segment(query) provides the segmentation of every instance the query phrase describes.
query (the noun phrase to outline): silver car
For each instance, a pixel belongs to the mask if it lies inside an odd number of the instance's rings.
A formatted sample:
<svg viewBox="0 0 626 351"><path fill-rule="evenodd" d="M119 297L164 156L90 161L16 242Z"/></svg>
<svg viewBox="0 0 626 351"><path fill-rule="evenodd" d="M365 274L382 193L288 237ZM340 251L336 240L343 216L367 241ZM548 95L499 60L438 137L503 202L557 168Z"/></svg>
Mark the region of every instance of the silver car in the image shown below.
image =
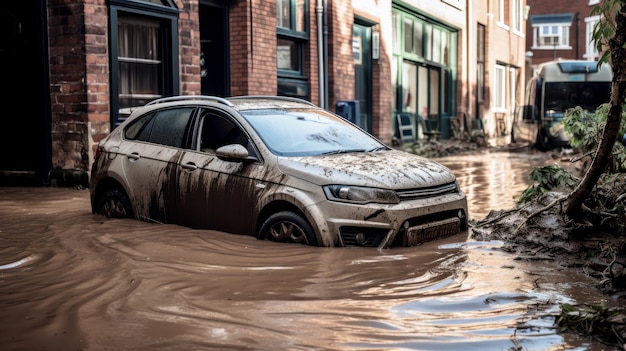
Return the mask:
<svg viewBox="0 0 626 351"><path fill-rule="evenodd" d="M292 242L318 246L358 246L383 248L418 245L424 242L453 235L467 230L467 201L452 172L441 164L409 153L392 149L347 120L303 100L293 98L258 96L222 98L205 96L179 96L156 100L134 110L127 119L100 142L91 171L90 188L92 212L109 217L130 217L158 223L172 223L195 228L211 229L281 242Z"/></svg>

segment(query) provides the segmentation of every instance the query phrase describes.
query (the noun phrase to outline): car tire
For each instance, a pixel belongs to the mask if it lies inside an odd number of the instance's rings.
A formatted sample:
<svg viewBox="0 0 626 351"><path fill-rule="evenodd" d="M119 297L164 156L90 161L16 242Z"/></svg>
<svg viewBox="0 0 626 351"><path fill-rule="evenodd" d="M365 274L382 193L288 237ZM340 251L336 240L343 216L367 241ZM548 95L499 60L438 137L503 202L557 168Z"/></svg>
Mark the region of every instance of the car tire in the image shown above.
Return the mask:
<svg viewBox="0 0 626 351"><path fill-rule="evenodd" d="M535 144L535 148L541 151L547 151L551 149L552 147L551 137L549 133L543 127L538 130Z"/></svg>
<svg viewBox="0 0 626 351"><path fill-rule="evenodd" d="M101 214L108 218L134 218L132 207L129 199L125 192L118 189L109 189L104 192L96 204L95 213Z"/></svg>
<svg viewBox="0 0 626 351"><path fill-rule="evenodd" d="M285 242L300 243L306 245L319 246L314 231L305 218L298 214L291 211L283 211L274 214L267 218L259 230L258 238L261 240L268 240L278 242Z"/></svg>

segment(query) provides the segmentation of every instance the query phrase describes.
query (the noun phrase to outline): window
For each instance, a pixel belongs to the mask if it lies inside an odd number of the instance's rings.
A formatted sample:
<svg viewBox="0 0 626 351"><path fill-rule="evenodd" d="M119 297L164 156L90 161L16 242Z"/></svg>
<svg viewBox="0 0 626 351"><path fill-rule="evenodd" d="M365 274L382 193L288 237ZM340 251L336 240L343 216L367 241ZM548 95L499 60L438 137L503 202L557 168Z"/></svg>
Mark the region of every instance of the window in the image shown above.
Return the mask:
<svg viewBox="0 0 626 351"><path fill-rule="evenodd" d="M404 18L404 52L408 54L413 54L419 56L423 56L423 23L415 21L410 18Z"/></svg>
<svg viewBox="0 0 626 351"><path fill-rule="evenodd" d="M523 0L511 0L512 12L512 23L513 31L519 34L523 33Z"/></svg>
<svg viewBox="0 0 626 351"><path fill-rule="evenodd" d="M162 44L159 39L161 29L158 21L124 16L119 19L118 32L119 97L120 107L124 108L142 105L149 101L162 97L164 90L160 73L163 62Z"/></svg>
<svg viewBox="0 0 626 351"><path fill-rule="evenodd" d="M441 118L455 113L455 96L454 92L456 88L455 73L456 61L458 56L456 44L458 32L434 20L421 17L415 14L405 12L399 9L394 9L393 16L393 28L394 52L392 72L392 79L394 90L394 107L397 112L409 114L416 118L421 117L432 122L434 129Z"/></svg>
<svg viewBox="0 0 626 351"><path fill-rule="evenodd" d="M593 40L593 31L595 27L600 20L600 16L589 17L585 18L586 30L586 34L585 38L587 43L585 52L584 57L591 60L596 60L600 57L595 44Z"/></svg>
<svg viewBox="0 0 626 351"><path fill-rule="evenodd" d="M532 49L570 49L569 33L574 15L575 14L570 13L566 14L561 14L537 15L531 16L531 20L533 31L533 45Z"/></svg>
<svg viewBox="0 0 626 351"><path fill-rule="evenodd" d="M508 29L508 25L509 17L508 19L509 11L509 1L503 0L499 0L499 5L498 20L497 22L499 26Z"/></svg>
<svg viewBox="0 0 626 351"><path fill-rule="evenodd" d="M517 77L519 70L518 68L513 67L509 67L509 110L514 111L514 110L517 105Z"/></svg>
<svg viewBox="0 0 626 351"><path fill-rule="evenodd" d="M239 144L245 147L248 147L248 141L246 135L242 132L240 128L227 118L208 112L203 115L201 139L201 150L205 152L218 150L217 149L222 146L232 144Z"/></svg>
<svg viewBox="0 0 626 351"><path fill-rule="evenodd" d="M498 63L495 67L494 92L494 111L498 112L502 112L506 110L505 100L506 98L506 77L505 73L506 69L503 65L498 65Z"/></svg>
<svg viewBox="0 0 626 351"><path fill-rule="evenodd" d="M110 0L110 65L111 77L110 88L111 110L111 122L113 126L119 125L131 107L140 106L156 98L178 94L179 89L178 68L178 11L170 0L159 0L129 2L120 0Z"/></svg>
<svg viewBox="0 0 626 351"><path fill-rule="evenodd" d="M477 26L477 85L476 90L477 100L480 102L484 101L485 83L485 66L486 50L485 43L486 37L485 26L479 23Z"/></svg>
<svg viewBox="0 0 626 351"><path fill-rule="evenodd" d="M307 21L308 15L307 10L308 0L276 0L277 49L278 95L292 96L308 99L308 83L306 78L304 69L305 65L305 46L308 42L308 30Z"/></svg>
<svg viewBox="0 0 626 351"><path fill-rule="evenodd" d="M130 140L138 140L168 146L180 148L184 146L185 133L194 108L179 108L177 109L171 109L160 111L156 113L144 116L133 122L125 131L125 137Z"/></svg>

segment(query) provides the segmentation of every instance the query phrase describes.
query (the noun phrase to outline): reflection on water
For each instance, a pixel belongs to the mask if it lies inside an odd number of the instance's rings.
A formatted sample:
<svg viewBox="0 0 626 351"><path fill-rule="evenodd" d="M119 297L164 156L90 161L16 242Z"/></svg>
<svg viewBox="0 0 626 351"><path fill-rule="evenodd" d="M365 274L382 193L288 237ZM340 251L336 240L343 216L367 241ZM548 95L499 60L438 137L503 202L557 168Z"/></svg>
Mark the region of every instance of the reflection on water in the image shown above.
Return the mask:
<svg viewBox="0 0 626 351"><path fill-rule="evenodd" d="M551 316L562 302L573 302L585 297L584 285L576 286L571 282L585 278L576 271L567 272L544 263L517 261L500 249L502 242L473 242L465 234L413 248L401 248L382 251L357 248L316 248L259 241L251 237L129 220L112 220L90 214L88 191L56 188L0 188L0 344L3 350L66 349L323 350L598 350L602 347L556 331ZM459 177L459 183L468 195L471 217L481 219L489 210L514 207L513 195L524 189L528 169L544 161L526 156L497 154L442 159Z"/></svg>
<svg viewBox="0 0 626 351"><path fill-rule="evenodd" d="M461 156L454 156L438 159L442 163L449 167L457 176L460 187L466 192L470 213L470 219L480 220L486 216L491 209L499 210L513 208L517 202L517 198L531 183L528 177L530 170L534 167L551 164L555 162L542 153L493 153L485 154Z"/></svg>

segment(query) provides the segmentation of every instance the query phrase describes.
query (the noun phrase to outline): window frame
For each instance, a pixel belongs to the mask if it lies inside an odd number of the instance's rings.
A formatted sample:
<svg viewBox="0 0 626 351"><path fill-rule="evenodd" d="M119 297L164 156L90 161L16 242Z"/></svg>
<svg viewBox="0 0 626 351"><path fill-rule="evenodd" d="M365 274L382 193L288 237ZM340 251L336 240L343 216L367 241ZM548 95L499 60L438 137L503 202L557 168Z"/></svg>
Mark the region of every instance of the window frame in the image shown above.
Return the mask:
<svg viewBox="0 0 626 351"><path fill-rule="evenodd" d="M546 24L533 25L533 45L532 49L544 50L565 49L571 49L570 42L569 34L571 25L565 25L561 23L544 23ZM543 37L556 37L558 41L558 44L546 44L541 42L539 39ZM543 35L542 33L544 28L551 28L553 27L557 29L557 33L554 35Z"/></svg>
<svg viewBox="0 0 626 351"><path fill-rule="evenodd" d="M524 27L523 22L524 21L523 16L524 11L523 4L523 0L512 0L512 24L513 32L519 35L523 36Z"/></svg>
<svg viewBox="0 0 626 351"><path fill-rule="evenodd" d="M179 94L180 89L179 82L179 54L178 23L179 11L171 0L163 0L163 4L146 1L136 1L110 0L109 15L110 84L109 88L110 110L110 121L112 129L122 123L126 116L120 116L120 90L119 86L121 78L119 52L119 22L129 18L145 19L156 21L160 24L160 34L159 38L162 52L160 76L162 96L171 96Z"/></svg>
<svg viewBox="0 0 626 351"><path fill-rule="evenodd" d="M309 88L306 73L306 46L309 42L309 0L288 0L291 12L289 28L279 26L278 22L279 0L276 0L277 7L276 10L276 33L277 37L276 46L277 91L278 95L294 96L306 99L309 99ZM280 52L278 43L281 39L293 43L295 50L289 52L291 55L282 59L287 59L294 60L292 55L296 55L295 62L297 69L288 69L280 68L278 63ZM301 1L302 11L303 30L297 30L298 20L297 5L297 1ZM303 91L302 95L296 94L285 93L285 91L293 91Z"/></svg>
<svg viewBox="0 0 626 351"><path fill-rule="evenodd" d="M494 67L494 79L493 100L494 112L506 112L506 96L507 88L506 81L506 66L501 64L496 64Z"/></svg>
<svg viewBox="0 0 626 351"><path fill-rule="evenodd" d="M598 59L600 55L594 42L593 41L593 33L595 26L599 23L601 19L600 15L585 17L585 24L586 28L585 31L586 39L585 37L586 47L585 52L583 56L586 59L594 60Z"/></svg>

